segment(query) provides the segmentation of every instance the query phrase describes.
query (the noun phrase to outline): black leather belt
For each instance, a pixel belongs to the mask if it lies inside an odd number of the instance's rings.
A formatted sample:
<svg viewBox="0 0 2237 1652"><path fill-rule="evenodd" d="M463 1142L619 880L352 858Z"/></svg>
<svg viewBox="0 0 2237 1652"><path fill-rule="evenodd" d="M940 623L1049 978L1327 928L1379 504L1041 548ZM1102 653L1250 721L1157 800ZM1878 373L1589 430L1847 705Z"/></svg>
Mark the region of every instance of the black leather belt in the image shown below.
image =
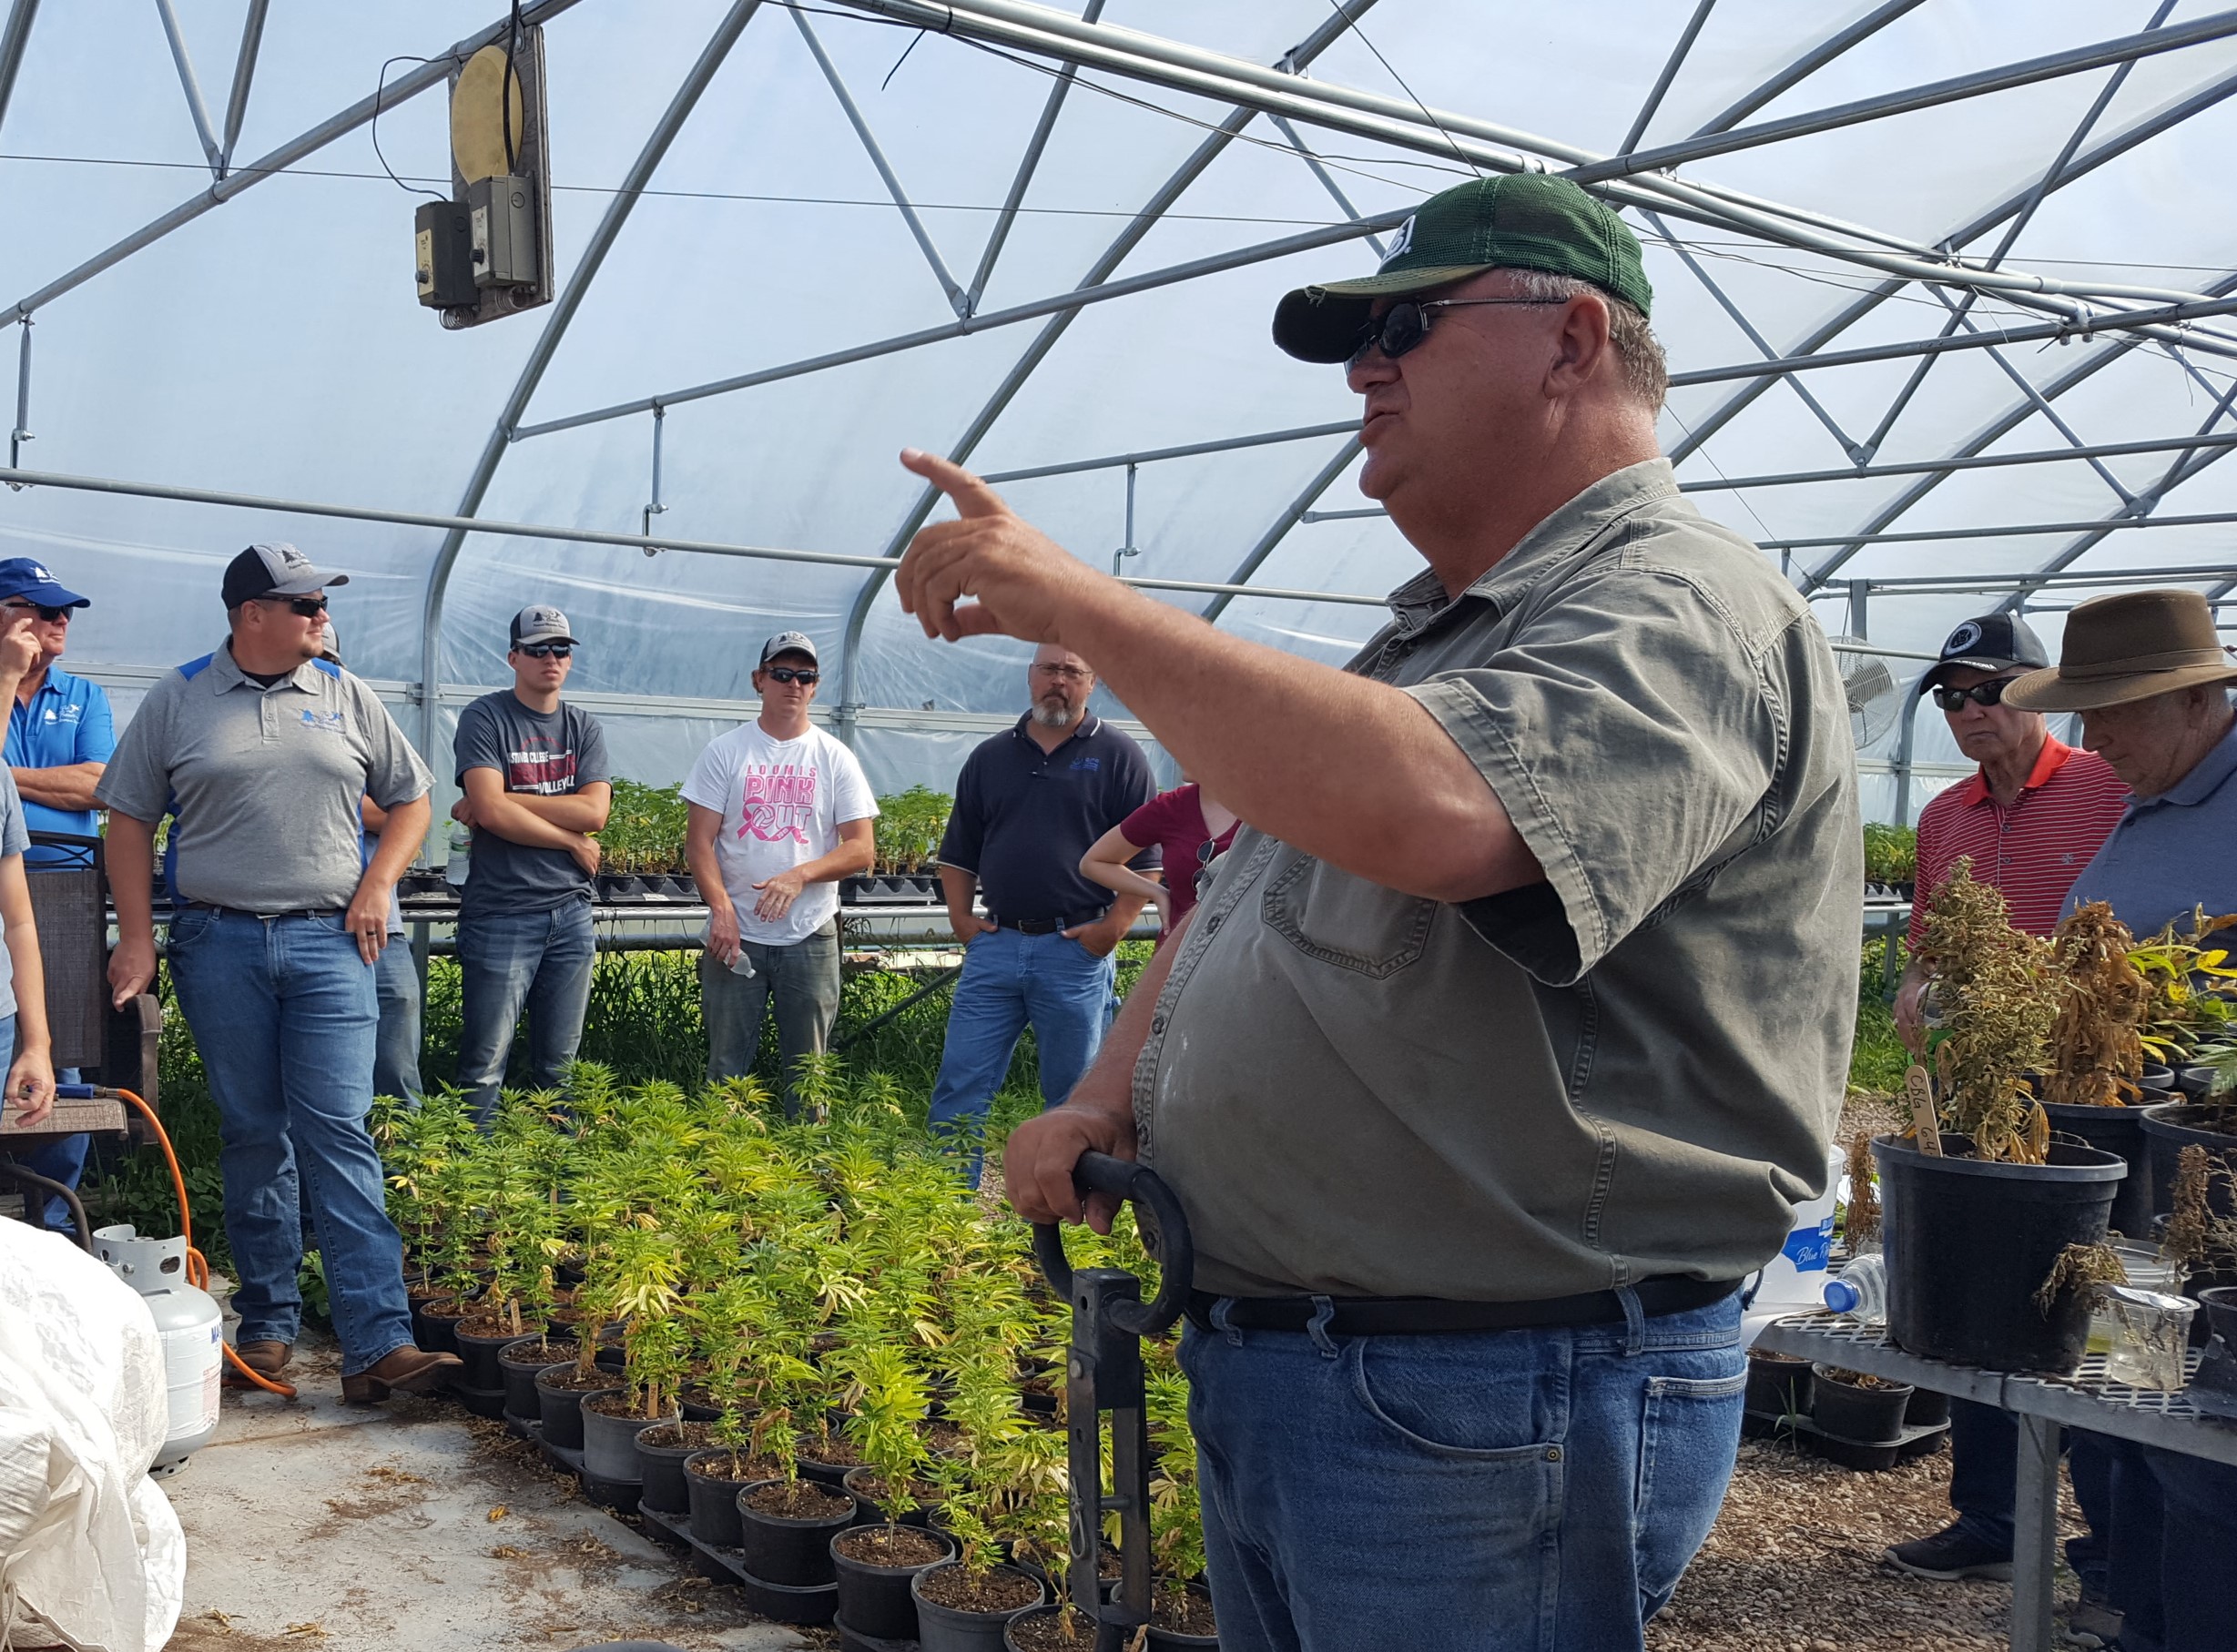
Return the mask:
<svg viewBox="0 0 2237 1652"><path fill-rule="evenodd" d="M261 919L288 918L339 917L345 915L345 908L299 909L269 913L259 913L208 903L189 901L179 903L178 909L207 912L221 916L234 916Z"/></svg>
<svg viewBox="0 0 2237 1652"><path fill-rule="evenodd" d="M1617 1292L1606 1291L1523 1302L1478 1302L1428 1298L1335 1297L1326 1329L1334 1336L1456 1333L1570 1327L1622 1322L1627 1316ZM1652 1317L1711 1306L1737 1292L1740 1281L1703 1281L1679 1276L1656 1276L1632 1287L1645 1315ZM1230 1299L1226 1323L1235 1329L1304 1332L1320 1312L1320 1303L1311 1296ZM1197 1290L1190 1294L1187 1315L1201 1331L1215 1331L1211 1313L1221 1298Z"/></svg>
<svg viewBox="0 0 2237 1652"><path fill-rule="evenodd" d="M1076 917L1031 918L1014 918L997 916L995 921L999 927L1012 929L1023 935L1040 935L1061 932L1065 929L1098 921L1105 913L1098 912Z"/></svg>

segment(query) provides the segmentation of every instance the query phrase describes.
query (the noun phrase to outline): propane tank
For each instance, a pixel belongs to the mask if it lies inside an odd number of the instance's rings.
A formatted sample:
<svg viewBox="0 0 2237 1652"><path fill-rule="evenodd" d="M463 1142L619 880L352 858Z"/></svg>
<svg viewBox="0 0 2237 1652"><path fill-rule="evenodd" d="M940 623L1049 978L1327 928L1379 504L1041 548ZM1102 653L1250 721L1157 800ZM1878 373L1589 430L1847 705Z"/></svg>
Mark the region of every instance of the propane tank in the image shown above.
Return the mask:
<svg viewBox="0 0 2237 1652"><path fill-rule="evenodd" d="M183 1237L158 1239L139 1237L131 1224L97 1229L93 1235L97 1256L142 1297L150 1311L163 1352L168 1406L168 1434L148 1473L160 1478L177 1471L191 1453L208 1442L219 1425L222 1345L221 1314L215 1299L186 1281L187 1242Z"/></svg>

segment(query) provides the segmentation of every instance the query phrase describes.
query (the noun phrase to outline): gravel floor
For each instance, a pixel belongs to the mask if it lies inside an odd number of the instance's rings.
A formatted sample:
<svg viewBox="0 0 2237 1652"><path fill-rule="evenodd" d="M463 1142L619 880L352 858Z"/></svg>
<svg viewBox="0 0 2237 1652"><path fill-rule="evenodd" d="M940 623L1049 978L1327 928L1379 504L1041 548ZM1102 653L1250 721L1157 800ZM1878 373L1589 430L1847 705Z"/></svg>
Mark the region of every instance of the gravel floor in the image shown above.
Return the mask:
<svg viewBox="0 0 2237 1652"><path fill-rule="evenodd" d="M1880 1560L1886 1546L1939 1529L1948 1519L1947 1452L1876 1474L1855 1473L1775 1444L1747 1442L1715 1529L1667 1608L1649 1628L1646 1645L1655 1652L1820 1652L1863 1647L1891 1652L1986 1652L2008 1646L2010 1587L1996 1582L1931 1583L1898 1574ZM2080 1529L2069 1491L2062 1490L2062 1521L2069 1533ZM2061 1605L2073 1597L2073 1579L2062 1572Z"/></svg>

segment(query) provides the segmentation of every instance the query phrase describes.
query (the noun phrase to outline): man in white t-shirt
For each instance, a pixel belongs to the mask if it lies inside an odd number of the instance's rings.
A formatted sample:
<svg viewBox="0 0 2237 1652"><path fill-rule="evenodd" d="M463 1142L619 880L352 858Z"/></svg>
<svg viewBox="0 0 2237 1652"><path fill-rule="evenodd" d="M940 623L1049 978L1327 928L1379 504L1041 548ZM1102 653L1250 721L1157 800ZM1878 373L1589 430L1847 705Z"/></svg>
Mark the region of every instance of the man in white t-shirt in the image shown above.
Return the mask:
<svg viewBox="0 0 2237 1652"><path fill-rule="evenodd" d="M682 790L688 810L687 862L711 913L707 951L699 960L703 1009L709 1038L708 1081L750 1073L758 1049L765 1013L774 1000L787 1115L794 1113L793 1082L800 1057L824 1051L839 1004L840 963L837 927L838 880L872 866L875 801L858 760L843 744L808 723L819 672L815 644L800 632L786 632L766 642L752 682L763 703L758 719L716 738L700 755Z"/></svg>

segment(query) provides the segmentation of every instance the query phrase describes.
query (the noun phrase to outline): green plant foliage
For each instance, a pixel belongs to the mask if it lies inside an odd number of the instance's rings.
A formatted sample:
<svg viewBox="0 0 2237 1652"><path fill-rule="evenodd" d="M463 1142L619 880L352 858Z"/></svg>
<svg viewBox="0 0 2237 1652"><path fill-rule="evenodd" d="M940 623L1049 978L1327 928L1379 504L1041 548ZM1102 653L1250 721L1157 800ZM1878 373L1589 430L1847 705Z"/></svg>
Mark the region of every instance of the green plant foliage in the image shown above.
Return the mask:
<svg viewBox="0 0 2237 1652"><path fill-rule="evenodd" d="M1901 941L1876 938L1864 944L1861 951L1856 1018L1849 1079L1850 1089L1877 1094L1898 1091L1912 1058L1897 1033L1891 1009L1882 995L1886 950L1891 945L1897 948L1899 975Z"/></svg>
<svg viewBox="0 0 2237 1652"><path fill-rule="evenodd" d="M1891 887L1916 881L1917 837L1916 827L1875 822L1863 826L1866 879L1868 883Z"/></svg>
<svg viewBox="0 0 2237 1652"><path fill-rule="evenodd" d="M679 785L656 788L625 779L615 779L607 826L595 836L601 846L601 870L615 874L680 874L686 870L684 848L688 813Z"/></svg>
<svg viewBox="0 0 2237 1652"><path fill-rule="evenodd" d="M928 867L935 859L953 803L952 796L920 785L877 800L880 811L874 828L875 870L883 875L914 874Z"/></svg>

